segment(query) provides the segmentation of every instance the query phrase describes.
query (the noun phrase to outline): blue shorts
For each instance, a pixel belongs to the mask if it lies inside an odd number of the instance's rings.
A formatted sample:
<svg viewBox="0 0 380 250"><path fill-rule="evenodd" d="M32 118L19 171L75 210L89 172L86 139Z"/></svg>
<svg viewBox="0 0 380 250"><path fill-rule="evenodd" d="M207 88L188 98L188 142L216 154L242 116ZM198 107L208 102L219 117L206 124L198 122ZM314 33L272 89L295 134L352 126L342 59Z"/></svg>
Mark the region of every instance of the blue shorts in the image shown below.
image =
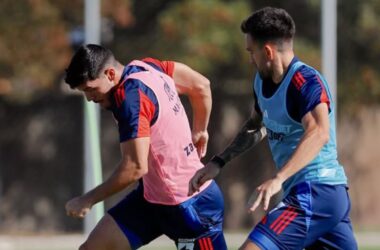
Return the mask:
<svg viewBox="0 0 380 250"><path fill-rule="evenodd" d="M178 205L168 205L154 204L145 200L143 196L143 186L141 182L138 188L129 194L108 212L114 219L128 239L133 249L137 249L142 246L147 244L163 234L166 235L174 241L178 249L197 250L223 250L227 249L222 230L224 207L224 202L222 194L217 184L213 181L205 190L186 201Z"/></svg>
<svg viewBox="0 0 380 250"><path fill-rule="evenodd" d="M331 249L354 250L358 249L356 241L354 237L352 227L349 216L350 206L350 202L346 185L330 185L315 183L303 182L292 188L288 196L286 196L278 206L270 211L253 230L248 238L262 249L274 250L283 249L305 249L310 250Z"/></svg>

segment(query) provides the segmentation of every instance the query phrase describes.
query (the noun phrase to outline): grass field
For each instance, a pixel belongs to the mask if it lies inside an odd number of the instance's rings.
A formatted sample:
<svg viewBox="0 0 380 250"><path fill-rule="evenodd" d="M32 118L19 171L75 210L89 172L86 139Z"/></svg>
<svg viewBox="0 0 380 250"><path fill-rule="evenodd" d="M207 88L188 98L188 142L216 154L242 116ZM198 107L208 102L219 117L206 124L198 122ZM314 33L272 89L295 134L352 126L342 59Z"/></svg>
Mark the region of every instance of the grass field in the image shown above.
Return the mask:
<svg viewBox="0 0 380 250"><path fill-rule="evenodd" d="M0 250L70 250L77 249L80 244L84 241L85 237L79 234L74 235L49 235L27 236L4 235L0 235ZM380 250L380 232L367 232L363 233L355 233L359 244L359 250ZM176 250L174 244L166 237L161 237L150 244L140 249L144 250ZM245 240L247 233L241 232L243 233L226 233L226 239L229 250L237 250L241 243Z"/></svg>

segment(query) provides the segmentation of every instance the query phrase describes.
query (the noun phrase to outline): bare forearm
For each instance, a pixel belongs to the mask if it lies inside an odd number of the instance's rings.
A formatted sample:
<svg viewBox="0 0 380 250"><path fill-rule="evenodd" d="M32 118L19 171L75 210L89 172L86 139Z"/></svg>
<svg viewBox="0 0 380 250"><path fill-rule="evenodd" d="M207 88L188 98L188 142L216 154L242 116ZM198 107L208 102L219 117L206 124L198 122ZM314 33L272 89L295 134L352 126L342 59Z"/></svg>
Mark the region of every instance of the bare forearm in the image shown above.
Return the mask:
<svg viewBox="0 0 380 250"><path fill-rule="evenodd" d="M210 81L200 73L195 71L188 66L182 63L176 62L174 68L173 77L178 93L186 95L189 99L192 106L194 119L193 120L193 130L198 131L205 131L207 128L211 111L212 105L212 97L210 87Z"/></svg>
<svg viewBox="0 0 380 250"><path fill-rule="evenodd" d="M212 107L212 98L210 89L208 85L206 85L195 94L191 95L189 95L189 99L192 107L193 113L193 130L196 131L206 131L208 125Z"/></svg>
<svg viewBox="0 0 380 250"><path fill-rule="evenodd" d="M100 202L122 190L139 179L140 179L142 175L138 168L133 167L129 166L128 168L124 167L121 162L118 167L112 175L105 181L101 184L96 187L83 195L93 204Z"/></svg>

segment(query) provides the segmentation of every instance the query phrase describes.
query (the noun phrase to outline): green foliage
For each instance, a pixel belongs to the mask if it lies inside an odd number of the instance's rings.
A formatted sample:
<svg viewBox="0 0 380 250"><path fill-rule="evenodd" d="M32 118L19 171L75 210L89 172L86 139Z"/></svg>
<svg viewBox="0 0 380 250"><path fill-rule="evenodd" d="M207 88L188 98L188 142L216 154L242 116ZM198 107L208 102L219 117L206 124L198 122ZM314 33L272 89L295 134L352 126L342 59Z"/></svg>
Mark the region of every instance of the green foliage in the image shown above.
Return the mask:
<svg viewBox="0 0 380 250"><path fill-rule="evenodd" d="M234 67L237 71L243 64L246 69L247 60L240 60L248 58L244 45L243 35L240 31L240 22L250 13L248 4L243 1L235 1L231 2L215 1L193 0L177 4L163 12L159 18L159 31L163 38L161 43L153 44L159 50L163 52L162 56L178 59L200 70L207 75L215 75L218 71L218 67Z"/></svg>
<svg viewBox="0 0 380 250"><path fill-rule="evenodd" d="M67 35L64 24L62 23L59 10L50 1L16 1L6 0L0 2L0 28L1 32L0 41L0 94L7 94L12 99L26 101L41 90L52 87L52 84L61 73L65 63L67 63L69 47Z"/></svg>
<svg viewBox="0 0 380 250"><path fill-rule="evenodd" d="M127 62L132 59L150 56L162 59L172 59L187 63L207 76L214 82L219 82L219 87L223 89L231 80L238 81L245 80L248 86L254 70L249 65L244 43L244 36L240 30L240 23L255 9L268 5L285 8L293 15L297 26L297 34L295 44L296 54L303 60L319 69L321 64L320 51L320 1L314 0L305 1L291 0L287 1L243 0L230 1L226 0L157 0L153 1L141 0L102 0L102 16L111 23L110 29L114 40L104 45L111 48L122 62ZM83 24L83 0L74 0L69 2L62 0L36 0L20 1L2 0L0 6L0 96L6 96L8 100L26 102L44 91L54 91L72 54L69 36L71 29ZM341 108L351 108L358 105L380 103L380 77L378 71L380 67L380 27L377 21L380 17L380 1L374 0L361 1L353 0L339 0L338 8L338 96Z"/></svg>
<svg viewBox="0 0 380 250"><path fill-rule="evenodd" d="M318 70L320 71L321 69L321 55L320 57L321 52L320 47L310 42L311 41L302 37L297 39L296 39L294 43L294 48L296 56L297 56L306 63L312 66Z"/></svg>
<svg viewBox="0 0 380 250"><path fill-rule="evenodd" d="M380 18L380 2L375 0L363 1L348 0L340 2L338 10L338 42L338 97L341 104L341 109L353 112L363 105L375 104L380 102L380 75L378 70L380 67L380 27L377 20Z"/></svg>

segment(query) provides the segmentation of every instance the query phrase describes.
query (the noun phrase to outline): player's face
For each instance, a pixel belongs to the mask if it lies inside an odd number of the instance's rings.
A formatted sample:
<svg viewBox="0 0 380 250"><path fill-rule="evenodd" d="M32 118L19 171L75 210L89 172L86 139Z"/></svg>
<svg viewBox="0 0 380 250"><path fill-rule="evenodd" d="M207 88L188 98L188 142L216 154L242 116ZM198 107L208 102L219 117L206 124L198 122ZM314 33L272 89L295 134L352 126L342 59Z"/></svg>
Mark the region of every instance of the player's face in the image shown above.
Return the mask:
<svg viewBox="0 0 380 250"><path fill-rule="evenodd" d="M249 53L250 57L250 63L254 65L258 71L262 79L271 78L271 72L272 72L271 68L271 64L264 49L264 46L258 43L257 41L253 40L251 35L250 34L246 34L246 48Z"/></svg>
<svg viewBox="0 0 380 250"><path fill-rule="evenodd" d="M113 78L109 76L106 69L105 73L101 74L100 77L92 81L89 81L79 86L78 85L78 89L84 93L88 101L92 101L99 104L101 107L106 108L110 107L111 104L110 99L110 94L111 90L114 86Z"/></svg>

